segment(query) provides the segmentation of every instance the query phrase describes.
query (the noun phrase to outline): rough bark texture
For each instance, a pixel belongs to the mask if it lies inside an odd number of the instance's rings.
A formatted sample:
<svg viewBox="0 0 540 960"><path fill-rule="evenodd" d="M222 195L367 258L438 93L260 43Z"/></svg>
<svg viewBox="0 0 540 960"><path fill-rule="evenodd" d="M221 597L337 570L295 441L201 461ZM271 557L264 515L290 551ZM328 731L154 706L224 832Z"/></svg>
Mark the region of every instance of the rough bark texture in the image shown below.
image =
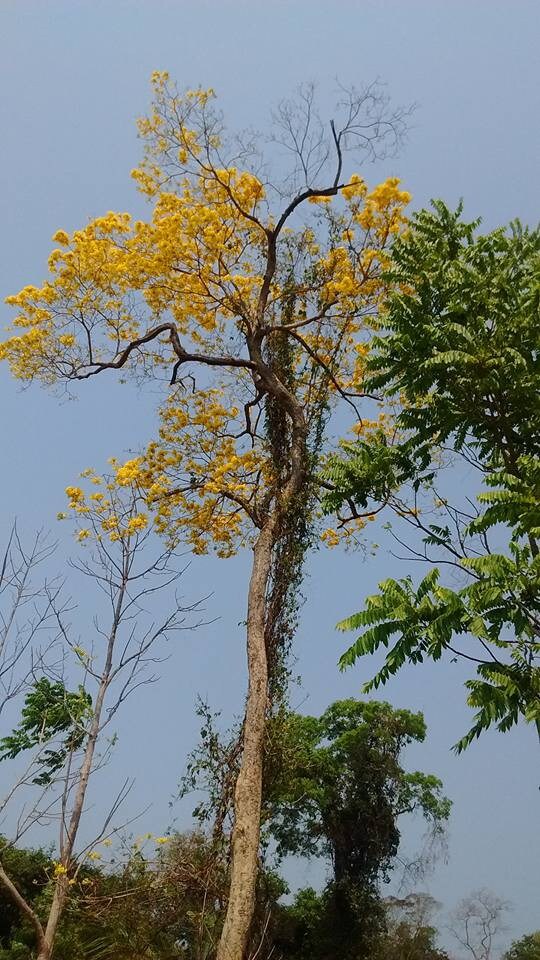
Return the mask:
<svg viewBox="0 0 540 960"><path fill-rule="evenodd" d="M276 231L269 239L267 268L260 296L256 335L247 337L250 359L255 368L254 381L256 387L273 398L290 420L291 440L289 475L283 487L275 490L269 513L262 524L255 544L248 596L247 625L248 690L246 706L242 758L234 797L234 821L231 850L231 875L227 910L217 953L217 960L245 960L255 902L259 852L265 731L268 702L267 618L268 614L267 593L272 571L273 551L279 539L281 522L286 511L302 486L305 476L307 430L302 409L293 395L263 358L261 333L270 284L276 269ZM282 478L284 470L278 469L275 474Z"/></svg>
<svg viewBox="0 0 540 960"><path fill-rule="evenodd" d="M245 718L242 763L235 790L235 818L232 839L231 873L228 908L217 954L217 960L241 960L245 954L255 902L260 830L265 725L268 693L268 669L265 640L266 594L270 574L276 521L273 517L259 534L254 549L248 599L247 632L247 648L249 679Z"/></svg>
<svg viewBox="0 0 540 960"><path fill-rule="evenodd" d="M217 960L245 960L255 904L259 852L265 731L267 715L269 666L267 658L267 623L268 613L267 592L272 571L273 551L280 538L282 520L293 499L301 489L305 478L306 450L306 428L302 410L298 403L257 356L269 391L280 400L291 421L290 475L283 489L275 491L273 510L260 530L254 549L248 597L247 627L248 687L245 717L242 759L235 791L231 860L231 875L227 911L216 956Z"/></svg>
<svg viewBox="0 0 540 960"><path fill-rule="evenodd" d="M39 951L38 960L48 960L50 951L49 951L46 943L44 930L37 914L25 899L11 879L5 872L0 862L0 881L6 892L21 912L30 922L34 930L36 938L36 942Z"/></svg>
<svg viewBox="0 0 540 960"><path fill-rule="evenodd" d="M54 894L47 920L43 945L38 956L38 960L48 960L53 954L53 950L59 923L63 913L68 893L68 880L65 875L57 880Z"/></svg>

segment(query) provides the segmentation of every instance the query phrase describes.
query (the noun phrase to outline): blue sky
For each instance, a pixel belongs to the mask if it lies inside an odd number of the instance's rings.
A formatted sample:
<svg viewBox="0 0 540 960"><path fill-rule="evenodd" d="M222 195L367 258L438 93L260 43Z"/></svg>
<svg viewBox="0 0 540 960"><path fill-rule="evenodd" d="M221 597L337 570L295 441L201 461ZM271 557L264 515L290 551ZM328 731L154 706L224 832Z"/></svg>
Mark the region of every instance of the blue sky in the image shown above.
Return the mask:
<svg viewBox="0 0 540 960"><path fill-rule="evenodd" d="M540 20L537 2L485 0L328 0L259 2L172 0L4 0L0 7L3 253L0 264L1 296L43 279L51 236L57 228L73 229L109 209L145 212L128 174L140 156L134 121L148 106L150 72L166 68L181 85L215 87L231 128L250 124L264 130L271 106L303 80L316 80L324 103L339 80L355 84L381 77L396 103L418 103L402 155L365 172L367 179L399 174L418 207L437 195L452 203L464 197L466 213L492 228L517 216L532 224L539 220L540 105L537 58ZM439 865L429 888L448 908L471 889L486 885L514 903L508 936L538 927L539 779L538 748L531 730L519 729L504 737L489 735L458 759L449 748L468 723L462 688L463 669L457 666L405 671L384 693L395 704L424 710L429 728L429 742L411 752L410 763L440 775L455 806L449 832L449 863ZM130 772L137 776L137 807L153 804L143 824L161 833L169 819L168 801L197 733L194 699L199 692L228 718L239 706L245 679L242 629L246 557L231 560L195 559L183 582L188 598L210 593L209 616L221 618L209 627L181 636L159 683L130 705L119 724L118 762L107 778ZM2 449L0 532L16 514L28 532L43 524L57 530L54 517L64 504L63 489L88 465L101 469L107 458L136 448L152 435L157 395L101 377L80 387L73 402L33 387L23 392L0 370ZM335 666L344 641L334 630L335 621L360 605L382 576L405 572L382 551L375 559L320 551L311 559L296 653L304 684L297 701L305 711L318 712L334 699L358 693L366 665L341 676ZM60 529L61 549L72 550L66 530ZM188 807L179 807L179 826L186 823ZM302 868L295 878L308 880Z"/></svg>

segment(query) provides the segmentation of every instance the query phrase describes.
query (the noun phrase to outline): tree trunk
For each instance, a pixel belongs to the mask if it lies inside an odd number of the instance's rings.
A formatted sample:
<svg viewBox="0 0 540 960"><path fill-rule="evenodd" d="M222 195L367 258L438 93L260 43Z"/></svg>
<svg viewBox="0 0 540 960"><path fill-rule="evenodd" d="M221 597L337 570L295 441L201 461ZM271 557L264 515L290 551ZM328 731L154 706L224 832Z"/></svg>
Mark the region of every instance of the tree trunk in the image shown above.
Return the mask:
<svg viewBox="0 0 540 960"><path fill-rule="evenodd" d="M260 833L264 740L268 693L268 668L265 643L266 595L270 574L277 517L274 513L260 532L254 547L253 560L248 597L247 628L247 649L249 678L244 727L242 761L235 789L230 884L227 911L217 953L217 960L244 960L255 903Z"/></svg>
<svg viewBox="0 0 540 960"><path fill-rule="evenodd" d="M49 960L51 959L58 926L60 920L63 912L68 891L68 880L66 876L62 876L57 880L49 913L43 939L40 943L37 960Z"/></svg>
<svg viewBox="0 0 540 960"><path fill-rule="evenodd" d="M46 939L45 932L38 916L33 908L27 901L10 878L6 873L0 860L0 883L12 901L29 921L33 927L36 939L36 944L38 948L38 960L49 960L50 954L50 948Z"/></svg>
<svg viewBox="0 0 540 960"><path fill-rule="evenodd" d="M79 774L73 806L66 833L65 843L61 841L62 853L61 862L66 867L70 864L82 814L101 725L101 716L111 674L114 646L121 618L126 589L126 578L124 577L115 606L114 618L109 636L106 657L101 677L92 720ZM40 944L37 960L51 960L53 949L59 923L61 919L69 892L68 877L64 875L57 880L43 939Z"/></svg>

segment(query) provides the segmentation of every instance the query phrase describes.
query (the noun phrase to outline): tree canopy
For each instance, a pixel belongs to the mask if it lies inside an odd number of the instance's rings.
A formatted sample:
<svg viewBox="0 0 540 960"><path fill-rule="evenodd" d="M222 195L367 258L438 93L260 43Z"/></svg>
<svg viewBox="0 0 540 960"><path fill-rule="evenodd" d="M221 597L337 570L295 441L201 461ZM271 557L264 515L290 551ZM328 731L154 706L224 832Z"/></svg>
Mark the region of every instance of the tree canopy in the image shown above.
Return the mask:
<svg viewBox="0 0 540 960"><path fill-rule="evenodd" d="M178 91L165 72L155 72L152 112L138 123L146 152L133 177L152 207L148 219L135 220L125 212L109 212L71 234L57 230L46 282L40 287L30 285L7 300L17 311L10 336L0 347L16 378L50 385L72 383L116 370L159 381L163 388L158 435L126 462L114 461L117 487L137 487L143 502L131 525L140 531L152 524L171 546L184 542L197 554L213 549L224 558L245 546L254 552L247 592L246 634L249 682L235 795L230 894L219 959L243 956L255 903L266 721L279 695L294 624L302 562L313 532L317 461L330 440L325 429L331 411L341 402L356 420L370 319L378 310L392 243L403 229L409 195L394 176L370 189L362 176L349 167L352 152L361 161L384 155L400 144L407 111L391 108L379 85L341 92L334 117L324 124L318 115L312 86L302 87L296 99L279 105L265 156L262 139L251 133L228 134L212 90ZM97 536L115 541L119 532L109 519L109 496L71 484L67 489L70 509L81 518L80 539L93 534L85 521L88 511L104 511ZM291 160L283 177L273 176L277 145Z"/></svg>
<svg viewBox="0 0 540 960"><path fill-rule="evenodd" d="M504 960L539 960L540 956L540 931L524 936L513 942L504 955Z"/></svg>
<svg viewBox="0 0 540 960"><path fill-rule="evenodd" d="M343 957L371 956L387 923L380 888L395 865L400 842L400 821L404 814L421 813L431 830L440 834L450 813L451 802L442 794L442 782L433 775L403 769L401 753L410 742L423 742L426 731L423 715L391 708L386 702L348 700L334 702L319 718L292 713L276 718L278 747L276 777L269 776L267 803L267 831L276 843L278 856L290 854L308 857L323 856L331 866L332 878L321 894L306 890L296 899L292 913L285 915L295 931L297 945L290 956Z"/></svg>
<svg viewBox="0 0 540 960"><path fill-rule="evenodd" d="M454 213L437 201L432 211L420 211L393 249L389 293L366 365L364 389L376 392L396 409L386 428L365 429L356 442L344 442L341 456L332 459L328 472L333 485L326 506L356 515L364 511L389 510L402 529L393 535L411 560L428 562L430 569L417 585L410 576L381 582L379 593L367 599L363 611L342 621L340 629L363 631L341 659L342 666L352 665L359 656L389 647L384 663L366 690L384 683L406 663L418 663L427 658L438 660L445 654L464 657L476 666L476 676L467 682L469 704L478 710L470 732L457 743L460 750L492 724L505 731L521 717L538 725L540 718L540 575L539 538L540 420L539 390L540 230L525 230L518 222L481 236L477 222L465 223L460 206ZM463 587L444 583L443 570L458 570ZM467 480L460 479L459 469L466 471Z"/></svg>

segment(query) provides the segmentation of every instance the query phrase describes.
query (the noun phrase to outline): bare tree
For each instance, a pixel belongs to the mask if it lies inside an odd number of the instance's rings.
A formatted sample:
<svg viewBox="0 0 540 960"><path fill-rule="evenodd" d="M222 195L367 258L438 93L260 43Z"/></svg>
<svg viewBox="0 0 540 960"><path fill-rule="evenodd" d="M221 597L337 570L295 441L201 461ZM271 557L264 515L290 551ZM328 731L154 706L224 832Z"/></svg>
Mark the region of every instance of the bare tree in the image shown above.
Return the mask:
<svg viewBox="0 0 540 960"><path fill-rule="evenodd" d="M125 780L110 803L99 830L90 841L79 841L90 779L110 759L111 741L105 734L120 707L134 691L156 679L151 668L164 657L156 646L176 631L189 628L187 614L196 612L198 604L184 607L176 595L169 613L156 620L151 611L156 594L174 587L182 571L175 569L170 550L150 557L152 531L130 524L137 515L137 495L132 490L126 495L112 494L112 510L117 521L113 541L103 536L103 513L88 511L84 514L91 538L87 556L71 565L105 595L105 616L94 615L89 650L76 641L67 617L74 604L63 601L57 585L45 584L36 596L45 598L44 609L32 602L32 617L16 630L11 652L6 644L2 655L10 668L9 696L21 695L24 701L18 727L0 741L0 760L15 760L22 752L30 758L3 801L3 808L7 813L22 789L26 800L17 817L10 844L16 843L32 825L57 826L57 857L51 878L54 888L47 916L42 919L0 863L0 883L34 928L38 960L49 960L71 887L92 847L121 828L114 820L134 781ZM14 533L5 556L4 567L16 597L2 619L6 640L13 612L30 602L29 574L38 560L50 555L38 537L31 552L26 555ZM22 679L16 679L15 665L21 663L23 652L30 648L37 629L47 627L51 635L47 649L56 655L46 661L41 654L30 672L22 670Z"/></svg>
<svg viewBox="0 0 540 960"><path fill-rule="evenodd" d="M45 656L45 652L40 646L40 639L45 634L50 637L50 628L55 622L54 604L58 604L62 586L60 579L35 584L35 576L53 555L56 545L41 531L36 534L28 550L21 541L16 524L14 524L9 534L5 549L0 559L0 715L31 681L33 674Z"/></svg>
<svg viewBox="0 0 540 960"><path fill-rule="evenodd" d="M503 922L504 914L509 910L509 903L501 899L492 892L486 889L480 889L461 900L451 915L448 929L456 940L474 960L492 960L496 949L498 936L505 928Z"/></svg>

